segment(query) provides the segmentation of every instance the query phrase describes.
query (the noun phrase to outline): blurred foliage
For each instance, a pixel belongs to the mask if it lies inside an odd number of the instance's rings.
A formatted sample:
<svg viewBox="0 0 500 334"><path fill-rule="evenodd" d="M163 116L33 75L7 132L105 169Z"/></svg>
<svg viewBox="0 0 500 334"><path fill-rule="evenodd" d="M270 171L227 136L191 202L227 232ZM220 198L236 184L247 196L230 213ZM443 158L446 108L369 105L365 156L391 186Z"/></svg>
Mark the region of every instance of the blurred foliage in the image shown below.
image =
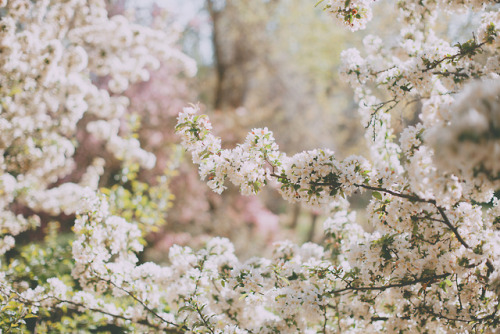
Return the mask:
<svg viewBox="0 0 500 334"><path fill-rule="evenodd" d="M49 278L56 277L75 291L79 291L78 281L72 277L71 272L74 262L72 258L72 241L75 235L71 233L61 233L61 224L57 221L50 221L43 232L45 238L39 242L33 242L26 245L18 245L12 250L8 252L0 262L0 271L6 274L6 279L11 282L21 282L16 287L19 292L30 288L45 287ZM103 314L95 313L89 310L78 312L72 309L62 306L56 312L41 308L32 309L30 305L25 303L20 295L13 293L8 296L0 295L0 328L6 333L24 333L28 332L45 333L120 333L133 332L133 324L128 324L117 326L109 325ZM167 170L165 175L159 178L157 184L152 185L138 180L139 168L137 164L127 164L117 178L118 182L108 188L104 187L100 189L101 193L108 198L111 213L123 217L129 221L136 223L144 233L157 231L160 225L165 223L166 212L171 204L172 196L168 190L169 175L174 174L173 170ZM135 301L126 297L118 299L109 295L108 302L134 305Z"/></svg>
<svg viewBox="0 0 500 334"><path fill-rule="evenodd" d="M139 168L139 164L129 164L114 178L120 181L108 188L104 187L100 188L101 193L105 195L110 206L110 212L115 215L119 216L130 222L136 223L143 232L158 232L159 226L166 224L166 211L171 207L174 196L169 191L169 180L170 176L175 175L175 171L166 169L165 174L156 178L157 182L153 185L151 185L138 179Z"/></svg>
<svg viewBox="0 0 500 334"><path fill-rule="evenodd" d="M26 320L38 317L37 315L33 314L30 308L19 302L14 299L15 295L11 295L10 297L5 297L0 295L0 328L6 333L22 333L25 328Z"/></svg>
<svg viewBox="0 0 500 334"><path fill-rule="evenodd" d="M71 276L72 259L71 246L72 234L60 234L60 224L52 220L45 229L45 239L41 242L36 242L23 246L17 246L7 254L8 261L2 261L2 270L5 274L7 279L12 282L21 282L17 290L22 290L39 286L45 286L48 278L57 277L72 286L76 285ZM54 313L50 313L43 309L34 308L36 315L32 313L31 307L21 302L20 296L13 292L8 298L2 295L2 312L0 312L0 326L5 332L24 333L29 330L33 330L37 323L41 321L50 329L55 322L62 327L62 318ZM71 333L72 326L67 328Z"/></svg>
<svg viewBox="0 0 500 334"><path fill-rule="evenodd" d="M348 35L343 29L336 29L331 20L310 3L297 0L252 1L234 0L222 2L206 0L206 9L210 14L213 33L213 71L204 76L205 72L200 72L199 79L201 96L212 96L202 101L222 115L224 127L235 134L234 141L239 141L251 127L267 125L274 132L279 144L284 150L293 152L325 146L344 152L358 151L361 144L354 139L362 130L352 111L355 106L346 103L351 93L348 87L339 81L337 72L340 51L345 48ZM213 94L207 94L206 90L211 90ZM219 119L213 123L220 124Z"/></svg>
<svg viewBox="0 0 500 334"><path fill-rule="evenodd" d="M195 88L198 92L200 101L205 107L204 112L210 115L216 133L223 138L226 147L231 147L242 141L251 128L267 126L274 134L281 149L290 154L303 150L324 147L334 149L339 156L365 153L365 144L362 138L363 129L356 115L351 89L339 79L340 52L349 45L355 44L360 45L360 40L334 24L331 19L312 3L298 0L247 1L241 0L205 0L197 15L192 21L196 21L197 30L190 26L185 35L190 42L186 51L195 57L200 54L206 29L203 25L203 18L208 16L207 24L210 28L212 62L201 62ZM210 203L213 218L209 222L218 235L227 236L234 241L239 255L248 256L265 253L266 245L254 242L268 237L260 229L247 232L253 225L234 227L235 222L244 220L236 214L227 215L228 211L239 206L234 203L239 193L230 187L227 195ZM316 239L321 220L316 213L301 213L302 209L292 207L272 190L266 190L259 198L265 208L280 216L279 229L274 231L267 245L273 240L290 239L298 241ZM192 42L198 41L198 49ZM192 38L198 32L198 38ZM224 223L229 218L232 222Z"/></svg>

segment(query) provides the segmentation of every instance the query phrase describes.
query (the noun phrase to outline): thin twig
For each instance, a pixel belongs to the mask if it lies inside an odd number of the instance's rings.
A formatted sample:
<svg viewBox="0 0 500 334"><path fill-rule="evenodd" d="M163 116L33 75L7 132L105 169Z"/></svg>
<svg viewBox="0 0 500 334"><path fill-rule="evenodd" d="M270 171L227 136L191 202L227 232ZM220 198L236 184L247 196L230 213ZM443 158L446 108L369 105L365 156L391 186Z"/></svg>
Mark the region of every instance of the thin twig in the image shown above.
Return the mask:
<svg viewBox="0 0 500 334"><path fill-rule="evenodd" d="M347 291L372 291L370 290L384 291L390 288L408 286L413 285L418 283L429 282L431 283L436 281L439 279L448 277L451 274L446 273L444 274L436 275L428 277L423 277L411 281L396 283L380 286L368 286L356 287L350 286L342 289L336 290L329 292L333 294L338 294Z"/></svg>
<svg viewBox="0 0 500 334"><path fill-rule="evenodd" d="M112 285L118 289L124 292L140 304L145 309L153 315L165 323L169 324L169 325L177 327L182 327L177 324L171 322L167 320L162 317L157 313L146 305L143 301L138 298L131 292L118 285L110 280L105 279L100 277L94 272L95 277L99 279Z"/></svg>

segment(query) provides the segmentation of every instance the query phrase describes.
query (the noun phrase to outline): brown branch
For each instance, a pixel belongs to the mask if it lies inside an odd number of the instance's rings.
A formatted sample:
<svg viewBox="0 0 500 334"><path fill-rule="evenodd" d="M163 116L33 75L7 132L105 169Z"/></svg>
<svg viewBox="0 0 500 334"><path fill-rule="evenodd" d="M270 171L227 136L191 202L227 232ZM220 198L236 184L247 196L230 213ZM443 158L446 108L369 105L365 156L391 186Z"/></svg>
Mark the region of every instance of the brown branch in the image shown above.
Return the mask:
<svg viewBox="0 0 500 334"><path fill-rule="evenodd" d="M94 272L93 274L99 279L112 285L118 289L124 292L140 304L143 308L162 321L172 326L179 327L183 327L171 322L167 320L162 317L157 313L146 305L143 301L138 298L131 292L118 285L110 280L105 279L100 277Z"/></svg>
<svg viewBox="0 0 500 334"><path fill-rule="evenodd" d="M20 295L17 291L11 290L18 296L14 298L25 305L33 305L38 304L46 300L52 299L56 300L60 304L64 303L83 308L89 311L99 313L110 316L114 318L121 319L132 323L136 323L147 326L152 328L159 329L167 333L171 333L175 334L179 333L184 333L188 329L184 326L181 327L175 324L171 324L181 328L177 329L172 329L160 328L160 326L151 323L146 320L135 320L131 319L119 314L110 313L110 312L100 309L86 306L86 305L72 301L63 299L53 296L47 296L41 299L37 300L29 300Z"/></svg>
<svg viewBox="0 0 500 334"><path fill-rule="evenodd" d="M482 49L480 48L484 45L488 43L486 42L482 42L482 43L474 45L474 48L467 52L463 52L463 49L461 48L461 44L459 44L460 51L456 54L448 56L445 57L439 60L433 62L424 69L423 72L426 72L431 70L435 68L443 62L447 60L449 60L453 61L456 59L460 59L470 54L470 55L474 55L477 49ZM475 44L476 42L475 36L473 39Z"/></svg>
<svg viewBox="0 0 500 334"><path fill-rule="evenodd" d="M432 199L425 199L421 198L416 195L412 194L406 194L380 187L377 187L364 184L354 184L355 186L369 190L381 192L386 193L392 195L396 197L407 199L413 202L428 203L433 205L437 210L441 216L443 220L438 220L434 218L429 218L429 219L441 222L443 223L450 229L457 239L465 248L470 249L470 246L464 239L460 234L457 228L452 224L447 216L445 211L442 207L437 204L436 200ZM338 187L338 185L336 184L325 182L326 183L314 182L310 182L311 185L319 186L323 186ZM489 260L486 263L488 268L488 272L494 272L494 267ZM283 178L280 176L273 173L272 172L271 176L279 178Z"/></svg>
<svg viewBox="0 0 500 334"><path fill-rule="evenodd" d="M440 219L438 219L430 217L414 216L413 216L410 218L417 220L428 220L433 221L440 222L444 223L444 220Z"/></svg>
<svg viewBox="0 0 500 334"><path fill-rule="evenodd" d="M443 315L441 312L437 313L431 310L427 307L419 306L421 307L416 307L417 310L422 310L423 312L438 318L443 319L448 321L459 322L465 322L467 323L473 320L460 318L455 318Z"/></svg>
<svg viewBox="0 0 500 334"><path fill-rule="evenodd" d="M409 286L420 283L426 282L433 283L439 279L448 277L451 274L446 273L444 274L431 276L429 277L423 277L411 281L396 283L380 286L369 286L355 287L351 286L341 289L329 292L333 294L338 294L347 291L384 291L390 288L399 287Z"/></svg>
<svg viewBox="0 0 500 334"><path fill-rule="evenodd" d="M457 228L451 224L451 223L446 215L443 208L439 206L434 202L435 203L433 203L443 218L444 220L444 224L454 233L457 238L457 239L464 247L469 248L471 248L470 247L461 236L459 233Z"/></svg>
<svg viewBox="0 0 500 334"><path fill-rule="evenodd" d="M160 329L164 332L169 333L185 333L186 328L185 327L177 329L160 328L160 326L152 324L146 320L139 320L139 321L131 319L121 315L111 313L100 309L89 307L83 304L67 300L60 299L56 297L49 297L57 300L61 303L66 303L75 306L84 308L90 311L104 314L109 316L127 321L134 323L134 322L156 329ZM178 327L180 326L173 324Z"/></svg>
<svg viewBox="0 0 500 334"><path fill-rule="evenodd" d="M408 199L412 201L425 203L429 203L434 205L443 219L443 223L453 232L459 242L466 248L471 248L468 244L462 237L459 233L457 228L451 223L446 214L443 208L438 205L435 200L429 200L423 199L415 195L404 194L379 187L374 187L366 185L360 184L362 185L356 184L356 186L371 190L378 191L390 194L397 197Z"/></svg>
<svg viewBox="0 0 500 334"><path fill-rule="evenodd" d="M196 303L195 311L196 310L201 319L205 326L210 332L210 333L215 334L214 330L212 329L207 321L203 315L200 309Z"/></svg>
<svg viewBox="0 0 500 334"><path fill-rule="evenodd" d="M375 187L363 184L355 184L355 186L363 188L374 191L378 191L390 194L397 197L408 199L411 201L417 202L421 202L435 204L435 200L428 200L422 199L419 197L415 195L404 194L384 188L380 187Z"/></svg>
<svg viewBox="0 0 500 334"><path fill-rule="evenodd" d="M380 110L386 105L392 102L395 103L389 107L386 111L386 112L391 110L396 107L399 103L401 101L396 100L396 98L393 98L393 99L386 101L373 105L369 106L372 107L376 107L372 113L371 113L369 122L368 123L365 127L366 128L370 127L374 122L375 117ZM375 127L373 127L373 140L375 140Z"/></svg>
<svg viewBox="0 0 500 334"><path fill-rule="evenodd" d="M388 71L397 67L395 65L391 67L383 70L375 71L377 72L370 71L370 75L377 76L377 75Z"/></svg>
<svg viewBox="0 0 500 334"><path fill-rule="evenodd" d="M435 312L427 306L417 306L410 302L417 310L422 310L426 313L434 316L440 318L450 321L461 322L465 322L469 323L473 321L478 322L482 322L491 319L495 319L499 310L498 306L499 306L500 301L499 301L491 313L483 317L477 317L471 314L469 319L459 318L455 318L443 315L440 311L439 313Z"/></svg>

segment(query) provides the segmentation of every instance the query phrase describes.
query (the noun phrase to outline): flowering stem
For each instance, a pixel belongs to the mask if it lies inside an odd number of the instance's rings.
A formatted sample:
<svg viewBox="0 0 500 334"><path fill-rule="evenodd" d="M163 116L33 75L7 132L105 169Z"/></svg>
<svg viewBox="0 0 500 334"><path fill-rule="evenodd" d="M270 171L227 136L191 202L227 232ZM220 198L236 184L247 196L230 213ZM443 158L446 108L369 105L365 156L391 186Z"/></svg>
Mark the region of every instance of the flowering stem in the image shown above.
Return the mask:
<svg viewBox="0 0 500 334"><path fill-rule="evenodd" d="M94 273L95 276L99 279L110 284L129 295L129 296L140 304L146 310L157 318L161 320L163 322L175 327L181 327L179 325L166 320L153 310L147 306L144 302L135 296L134 294L127 290L119 286L110 280L104 279L100 277ZM183 325L182 328L188 330Z"/></svg>
<svg viewBox="0 0 500 334"><path fill-rule="evenodd" d="M468 55L471 56L476 54L477 50L481 49L481 47L487 43L486 41L478 44L476 41L475 36L472 40L472 45L467 43L459 44L460 51L456 54L447 56L428 64L426 69L422 70L422 72L426 72L431 70L435 68L443 62L447 60L452 61L458 60ZM467 45L469 47L463 47Z"/></svg>
<svg viewBox="0 0 500 334"><path fill-rule="evenodd" d="M358 187L359 187L374 191L378 191L390 194L397 197L408 199L415 202L435 203L435 201L422 199L417 196L414 195L404 194L380 187L375 187L363 184L354 184Z"/></svg>
<svg viewBox="0 0 500 334"><path fill-rule="evenodd" d="M459 233L457 228L451 224L443 208L437 205L436 200L429 200L423 199L415 195L404 194L383 188L370 186L369 185L357 184L356 186L375 191L378 191L390 194L397 197L408 199L415 202L429 203L434 205L440 214L443 219L442 222L453 232L457 239L463 246L467 248L472 248L468 244L462 237Z"/></svg>
<svg viewBox="0 0 500 334"><path fill-rule="evenodd" d="M451 223L445 213L443 208L437 205L434 200L434 203L433 203L443 218L444 222L444 223L455 235L460 243L467 248L471 248L470 247L460 235L457 228L451 224Z"/></svg>
<svg viewBox="0 0 500 334"><path fill-rule="evenodd" d="M448 272L443 274L423 277L410 281L385 285L383 286L369 286L357 287L349 286L345 288L337 290L331 291L332 294L338 294L347 291L361 291L378 290L382 291L386 290L390 288L408 286L413 285L419 283L427 282L431 283L435 282L439 279L445 278L451 275Z"/></svg>
<svg viewBox="0 0 500 334"><path fill-rule="evenodd" d="M100 313L106 315L110 316L117 319L121 319L126 321L130 321L131 323L136 322L142 325L157 329L160 329L160 326L151 323L146 320L135 320L131 319L119 314L115 314L101 309L90 307L84 304L75 302L74 301L62 299L54 296L47 296L41 299L37 300L29 300L23 297L16 291L10 291L16 294L16 299L20 302L26 305L33 305L38 304L44 301L49 299L53 299L59 302L59 304L65 303L76 307L80 307L92 312ZM163 328L162 331L175 334L185 333L186 330L188 330L184 325L182 328L176 329L167 329ZM172 323L166 322L174 326L181 327L177 325ZM123 288L122 290L126 292Z"/></svg>

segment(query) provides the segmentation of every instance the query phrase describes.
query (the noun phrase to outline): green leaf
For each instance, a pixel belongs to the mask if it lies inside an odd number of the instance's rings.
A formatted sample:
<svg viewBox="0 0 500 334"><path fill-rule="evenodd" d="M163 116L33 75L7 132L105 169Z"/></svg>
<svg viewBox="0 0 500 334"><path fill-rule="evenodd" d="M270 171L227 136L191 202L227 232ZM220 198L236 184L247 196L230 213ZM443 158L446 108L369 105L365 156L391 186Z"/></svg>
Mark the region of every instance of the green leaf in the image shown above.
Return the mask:
<svg viewBox="0 0 500 334"><path fill-rule="evenodd" d="M195 311L195 310L192 306L188 305L184 305L186 306L181 306L183 307L179 308L178 313L180 313L184 311Z"/></svg>
<svg viewBox="0 0 500 334"><path fill-rule="evenodd" d="M377 199L380 200L382 200L382 196L379 192L375 191L373 193L372 191L372 196Z"/></svg>
<svg viewBox="0 0 500 334"><path fill-rule="evenodd" d="M38 315L34 314L28 314L23 318L27 319L34 318L38 318Z"/></svg>
<svg viewBox="0 0 500 334"><path fill-rule="evenodd" d="M447 278L447 279L444 280L444 283L448 286L452 286L452 284L451 280Z"/></svg>
<svg viewBox="0 0 500 334"><path fill-rule="evenodd" d="M282 298L284 298L288 295L284 294L281 294L275 297L275 299L276 301Z"/></svg>
<svg viewBox="0 0 500 334"><path fill-rule="evenodd" d="M186 122L182 122L184 123L181 123L177 125L176 124L175 131L177 131L182 128L186 126L188 123Z"/></svg>
<svg viewBox="0 0 500 334"><path fill-rule="evenodd" d="M20 93L22 92L22 89L18 86L12 88L8 95L10 96L10 97Z"/></svg>
<svg viewBox="0 0 500 334"><path fill-rule="evenodd" d="M320 0L315 4L315 8L317 6L325 0Z"/></svg>

